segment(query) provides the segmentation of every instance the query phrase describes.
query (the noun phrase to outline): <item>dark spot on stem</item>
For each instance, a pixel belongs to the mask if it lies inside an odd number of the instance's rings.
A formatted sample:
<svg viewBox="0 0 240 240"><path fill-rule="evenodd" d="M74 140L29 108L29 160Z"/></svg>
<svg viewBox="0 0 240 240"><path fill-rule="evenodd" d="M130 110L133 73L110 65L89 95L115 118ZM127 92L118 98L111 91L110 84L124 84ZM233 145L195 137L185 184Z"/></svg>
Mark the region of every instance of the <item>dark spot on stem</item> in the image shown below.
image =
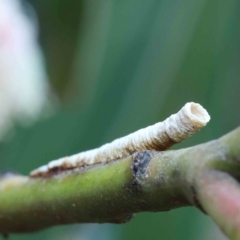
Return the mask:
<svg viewBox="0 0 240 240"><path fill-rule="evenodd" d="M141 175L145 173L149 163L151 159L151 153L150 155L149 151L143 151L145 152L140 152L133 154L133 160L131 168L132 168L132 172L135 177L140 174Z"/></svg>
<svg viewBox="0 0 240 240"><path fill-rule="evenodd" d="M142 152L138 152L133 154L133 159L131 167L132 173L134 177L134 180L129 183L128 188L131 192L138 193L142 191L142 188L139 182L139 177L143 176L145 173L149 163L151 159L151 155L149 151L146 151Z"/></svg>
<svg viewBox="0 0 240 240"><path fill-rule="evenodd" d="M206 213L203 208L198 199L197 195L197 191L195 187L191 185L190 188L192 195L193 202L195 206L201 210L202 212L206 214Z"/></svg>
<svg viewBox="0 0 240 240"><path fill-rule="evenodd" d="M140 193L142 190L141 186L137 181L135 178L134 180L130 182L127 186L127 188L130 192L135 193Z"/></svg>

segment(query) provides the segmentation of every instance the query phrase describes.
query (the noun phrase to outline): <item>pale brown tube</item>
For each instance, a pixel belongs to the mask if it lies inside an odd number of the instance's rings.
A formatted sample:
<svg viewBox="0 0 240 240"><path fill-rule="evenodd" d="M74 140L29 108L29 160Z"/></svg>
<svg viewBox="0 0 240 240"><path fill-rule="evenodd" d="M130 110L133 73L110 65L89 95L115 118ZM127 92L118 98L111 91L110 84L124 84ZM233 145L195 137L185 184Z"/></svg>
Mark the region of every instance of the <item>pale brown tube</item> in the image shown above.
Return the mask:
<svg viewBox="0 0 240 240"><path fill-rule="evenodd" d="M43 177L49 175L49 172L55 172L57 173L61 171L87 166L100 163L105 163L125 157L136 152L148 150L165 150L175 144L183 141L198 131L210 121L210 117L207 111L199 104L191 102L186 104L178 113L172 115L164 121L155 124L146 128L141 129L124 137L117 139L112 142L95 149L83 152L67 157L52 161L46 165L35 170L30 173L30 177Z"/></svg>

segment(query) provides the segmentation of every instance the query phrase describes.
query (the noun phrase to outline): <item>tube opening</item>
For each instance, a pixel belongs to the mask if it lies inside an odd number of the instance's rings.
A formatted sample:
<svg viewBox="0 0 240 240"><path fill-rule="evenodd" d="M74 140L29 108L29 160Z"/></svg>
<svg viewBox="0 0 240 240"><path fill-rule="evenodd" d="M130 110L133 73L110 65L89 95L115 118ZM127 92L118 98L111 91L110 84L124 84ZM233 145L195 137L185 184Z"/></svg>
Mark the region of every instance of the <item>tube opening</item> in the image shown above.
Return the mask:
<svg viewBox="0 0 240 240"><path fill-rule="evenodd" d="M192 102L190 104L190 110L191 114L195 117L194 118L203 124L206 124L208 121L209 123L210 117L207 111L199 104Z"/></svg>

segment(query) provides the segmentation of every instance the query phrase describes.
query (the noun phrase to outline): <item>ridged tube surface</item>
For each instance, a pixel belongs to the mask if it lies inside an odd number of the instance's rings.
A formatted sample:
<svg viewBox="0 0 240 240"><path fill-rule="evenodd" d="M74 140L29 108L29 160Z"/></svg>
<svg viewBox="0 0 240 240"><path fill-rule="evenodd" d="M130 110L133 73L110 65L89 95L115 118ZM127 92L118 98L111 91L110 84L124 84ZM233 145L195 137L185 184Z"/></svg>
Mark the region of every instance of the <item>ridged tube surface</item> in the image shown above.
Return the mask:
<svg viewBox="0 0 240 240"><path fill-rule="evenodd" d="M198 131L210 121L210 117L207 111L199 104L191 102L186 104L180 111L172 115L164 121L139 130L133 133L115 140L112 142L95 149L83 152L67 157L52 161L46 165L35 170L30 173L30 177L43 177L48 176L50 172L55 173L61 172L65 170L87 166L99 163L106 163L110 161L126 157L135 152L150 150L164 150L177 143L179 143L186 139Z"/></svg>

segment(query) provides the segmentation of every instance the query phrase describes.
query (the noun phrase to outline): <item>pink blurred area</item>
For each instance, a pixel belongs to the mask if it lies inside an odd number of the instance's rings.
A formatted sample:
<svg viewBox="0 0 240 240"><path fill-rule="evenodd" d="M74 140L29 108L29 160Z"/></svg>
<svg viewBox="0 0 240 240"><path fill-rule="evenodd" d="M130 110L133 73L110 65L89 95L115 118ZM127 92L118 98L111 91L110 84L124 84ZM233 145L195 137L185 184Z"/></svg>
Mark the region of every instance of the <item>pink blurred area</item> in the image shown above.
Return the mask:
<svg viewBox="0 0 240 240"><path fill-rule="evenodd" d="M43 58L37 39L37 33L36 28L30 18L24 13L31 10L25 10L20 0L0 0L0 117L0 140L9 131L17 120L21 120L22 123L28 123L37 118L48 101L49 89Z"/></svg>
<svg viewBox="0 0 240 240"><path fill-rule="evenodd" d="M36 31L33 25L28 18L24 15L20 0L0 0L0 46L2 51L6 50L8 51L12 51L13 54L18 53L22 53L26 50L28 50L29 45L35 44L36 38Z"/></svg>

